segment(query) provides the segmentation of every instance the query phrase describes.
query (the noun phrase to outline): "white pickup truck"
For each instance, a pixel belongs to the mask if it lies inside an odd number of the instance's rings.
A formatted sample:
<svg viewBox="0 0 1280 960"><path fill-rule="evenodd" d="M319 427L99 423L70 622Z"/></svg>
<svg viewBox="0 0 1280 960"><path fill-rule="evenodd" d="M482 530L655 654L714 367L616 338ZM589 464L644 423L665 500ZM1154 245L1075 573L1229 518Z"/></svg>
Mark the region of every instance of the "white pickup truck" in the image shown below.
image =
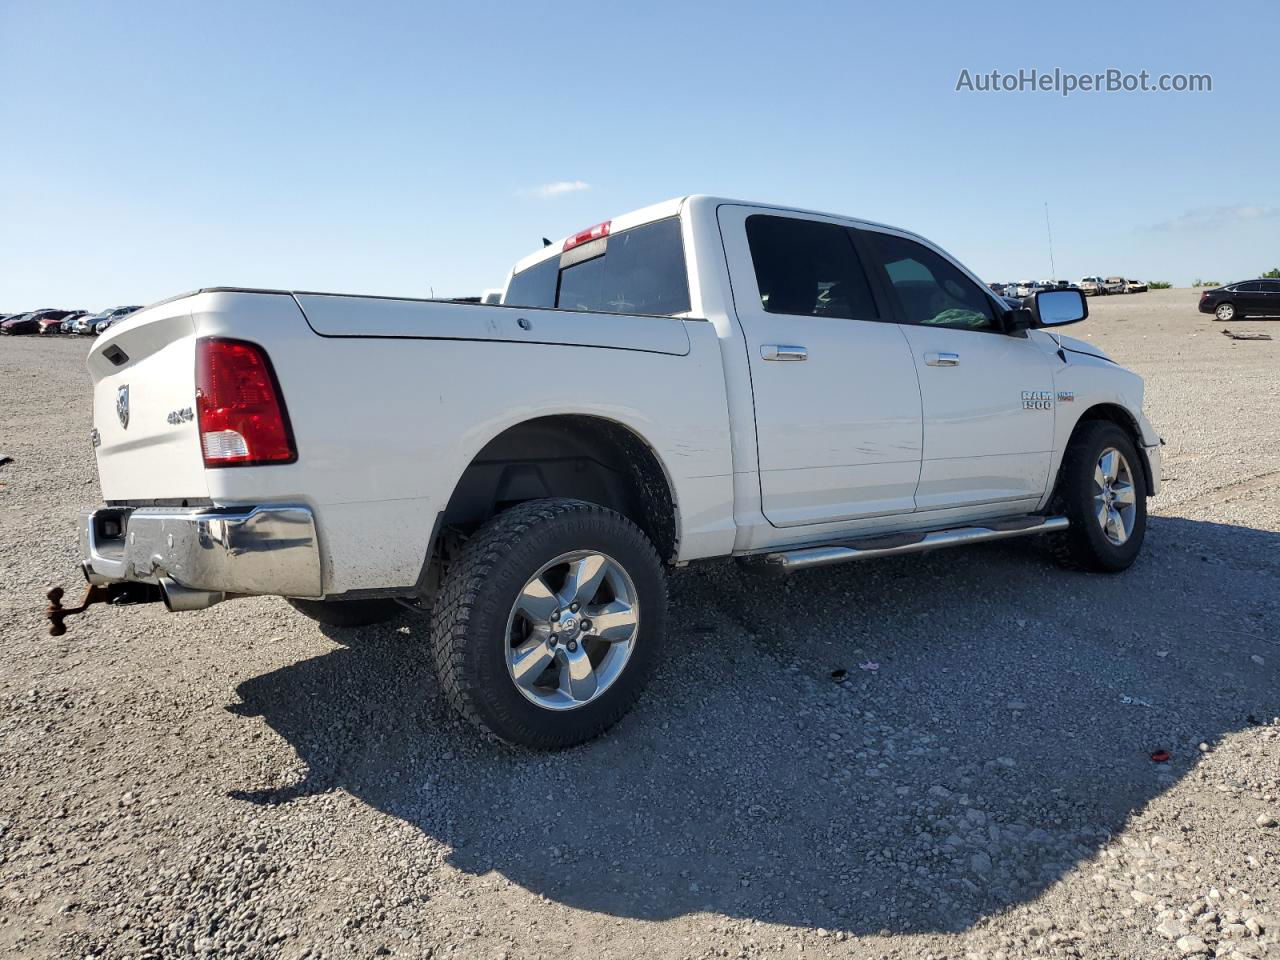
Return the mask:
<svg viewBox="0 0 1280 960"><path fill-rule="evenodd" d="M447 698L481 729L505 741L539 747L569 746L601 733L632 705L663 652L666 566L734 556L777 572L1031 534L1048 534L1063 561L1095 571L1120 571L1131 565L1144 539L1147 498L1159 489L1161 440L1142 412L1143 382L1092 345L1039 329L1083 320L1088 308L1079 290L1041 291L1013 309L943 250L912 233L847 217L692 195L600 223L526 257L512 271L500 304L227 288L208 288L147 307L112 327L88 355L95 405L93 439L105 505L83 512L80 534L90 601L162 598L171 610L194 610L240 595L279 595L319 622L355 626L395 616L402 603L431 609L431 651ZM69 614L54 597L54 631Z"/></svg>

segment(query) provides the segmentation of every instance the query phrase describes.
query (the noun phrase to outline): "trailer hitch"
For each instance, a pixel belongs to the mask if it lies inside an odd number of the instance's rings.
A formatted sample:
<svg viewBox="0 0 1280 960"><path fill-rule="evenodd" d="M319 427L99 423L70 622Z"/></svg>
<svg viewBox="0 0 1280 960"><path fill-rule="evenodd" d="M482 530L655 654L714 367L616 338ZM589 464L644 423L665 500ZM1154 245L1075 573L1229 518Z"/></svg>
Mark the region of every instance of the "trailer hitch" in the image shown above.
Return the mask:
<svg viewBox="0 0 1280 960"><path fill-rule="evenodd" d="M81 603L78 607L65 608L60 604L65 592L61 587L52 587L45 594L50 603L46 611L46 617L50 621L49 636L60 636L66 633L65 618L85 612L93 603L107 602L108 592L106 585L89 584Z"/></svg>
<svg viewBox="0 0 1280 960"><path fill-rule="evenodd" d="M89 584L79 606L64 608L61 603L66 592L60 587L51 587L44 596L50 601L46 611L46 616L50 623L49 636L60 636L66 633L65 618L83 613L92 605L98 603L108 603L116 605L153 602L161 600L159 588L147 584L124 582L105 584Z"/></svg>

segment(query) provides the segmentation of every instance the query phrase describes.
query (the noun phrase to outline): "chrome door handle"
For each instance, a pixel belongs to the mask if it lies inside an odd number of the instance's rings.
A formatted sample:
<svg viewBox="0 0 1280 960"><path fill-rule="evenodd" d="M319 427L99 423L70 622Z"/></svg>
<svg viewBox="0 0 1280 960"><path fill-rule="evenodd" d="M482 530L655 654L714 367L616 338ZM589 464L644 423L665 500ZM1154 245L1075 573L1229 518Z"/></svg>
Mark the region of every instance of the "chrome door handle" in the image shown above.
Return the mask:
<svg viewBox="0 0 1280 960"><path fill-rule="evenodd" d="M763 359L769 361L806 361L808 356L806 347L797 345L775 344L765 344L760 347L760 352Z"/></svg>
<svg viewBox="0 0 1280 960"><path fill-rule="evenodd" d="M931 366L950 367L958 366L960 362L960 357L958 353L942 352L936 353L926 353L925 358L926 364Z"/></svg>

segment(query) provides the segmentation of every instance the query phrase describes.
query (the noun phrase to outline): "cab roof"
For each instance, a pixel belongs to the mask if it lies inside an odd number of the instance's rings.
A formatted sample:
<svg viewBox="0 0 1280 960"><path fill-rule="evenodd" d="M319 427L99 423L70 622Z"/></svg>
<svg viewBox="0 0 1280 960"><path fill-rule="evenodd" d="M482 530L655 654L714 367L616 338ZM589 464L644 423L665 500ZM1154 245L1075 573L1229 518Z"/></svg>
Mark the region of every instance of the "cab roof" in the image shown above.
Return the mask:
<svg viewBox="0 0 1280 960"><path fill-rule="evenodd" d="M799 213L845 220L852 224L890 229L912 236L919 236L913 232L889 225L835 213L769 203L698 194L694 194L670 199L611 218L610 222L610 233L616 233L642 224L676 216L682 213L686 207L708 207L713 210L722 205L741 205L792 213ZM515 264L512 273L519 273L545 260L562 253L566 242L576 234L569 234L524 257Z"/></svg>

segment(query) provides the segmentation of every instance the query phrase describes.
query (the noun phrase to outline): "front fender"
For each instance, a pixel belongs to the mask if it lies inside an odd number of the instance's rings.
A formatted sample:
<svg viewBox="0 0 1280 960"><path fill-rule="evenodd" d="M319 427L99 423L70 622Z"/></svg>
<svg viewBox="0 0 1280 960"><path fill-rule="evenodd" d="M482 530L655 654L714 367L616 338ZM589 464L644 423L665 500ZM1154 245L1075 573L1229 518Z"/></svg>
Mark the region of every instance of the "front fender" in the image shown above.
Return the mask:
<svg viewBox="0 0 1280 960"><path fill-rule="evenodd" d="M1050 476L1054 478L1041 505L1042 510L1053 494L1059 469L1068 444L1079 423L1085 419L1095 419L1104 407L1106 420L1117 410L1125 416L1146 461L1144 465L1150 495L1156 495L1160 485L1160 435L1142 411L1145 384L1141 377L1132 371L1100 357L1067 351L1067 362L1060 365L1054 374L1055 402L1054 445Z"/></svg>

